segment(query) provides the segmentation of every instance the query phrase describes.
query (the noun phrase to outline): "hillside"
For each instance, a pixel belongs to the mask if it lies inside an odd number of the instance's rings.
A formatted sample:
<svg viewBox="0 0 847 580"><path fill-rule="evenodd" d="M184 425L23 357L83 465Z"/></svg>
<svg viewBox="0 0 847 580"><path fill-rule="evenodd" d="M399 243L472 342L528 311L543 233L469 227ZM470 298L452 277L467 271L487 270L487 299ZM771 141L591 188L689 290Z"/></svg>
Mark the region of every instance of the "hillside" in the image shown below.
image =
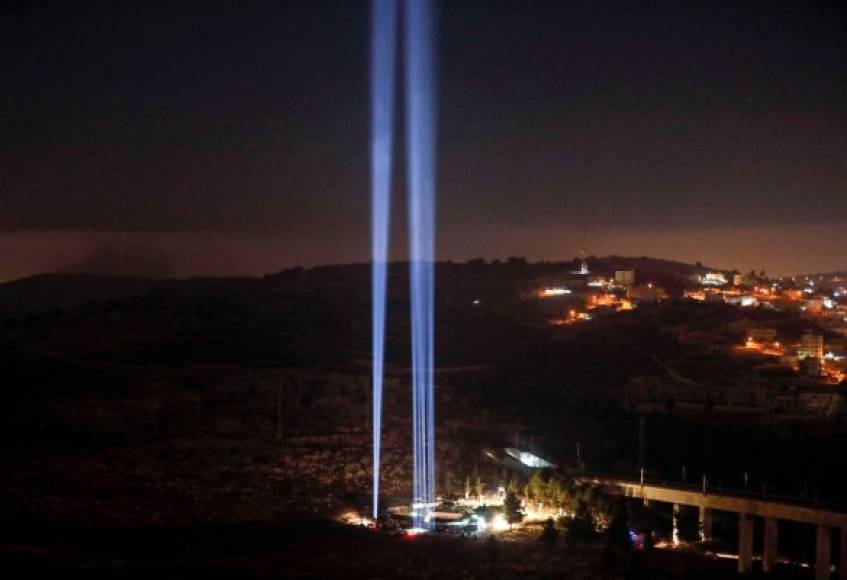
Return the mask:
<svg viewBox="0 0 847 580"><path fill-rule="evenodd" d="M262 521L331 511L366 501L370 476L370 276L367 264L290 270L261 278L127 282L125 293L8 319L0 325L0 353L5 400L0 412L0 459L5 475L0 482L0 514L12 521L85 521L89 523L178 523ZM568 305L526 299L522 290L568 272L574 264L534 264L514 258L500 263L439 263L436 308L438 489L455 492L472 470L496 483L501 467L487 464L483 449L512 444L516 437L564 465L572 464L577 440L590 465L625 471L635 466L638 417L626 406L626 392L633 384L673 381L680 376L698 386L727 390L762 378L757 361L730 358L729 349L743 338L745 325L771 320L790 329L797 325L780 313L746 312L727 306L675 302L599 318L583 326L553 327L546 323L551 311ZM652 418L647 431L654 469L674 472L684 460L691 473L725 467L727 480L753 465L764 473L780 458L797 455L796 462L825 463L807 450L814 432L795 438L795 449L772 443L775 436L758 425L716 415L699 424ZM405 264L393 264L390 272L383 473L385 493L403 497L409 490L408 274ZM597 271L640 264L639 273L658 279L696 272L696 266L624 258L593 262ZM728 445L745 440L750 452L727 462L715 440ZM57 287L55 277L21 281L23 285Z"/></svg>
<svg viewBox="0 0 847 580"><path fill-rule="evenodd" d="M45 274L12 281L0 284L0 318L36 314L44 311L75 307L87 302L98 302L141 294L157 286L168 282L161 280L79 274Z"/></svg>

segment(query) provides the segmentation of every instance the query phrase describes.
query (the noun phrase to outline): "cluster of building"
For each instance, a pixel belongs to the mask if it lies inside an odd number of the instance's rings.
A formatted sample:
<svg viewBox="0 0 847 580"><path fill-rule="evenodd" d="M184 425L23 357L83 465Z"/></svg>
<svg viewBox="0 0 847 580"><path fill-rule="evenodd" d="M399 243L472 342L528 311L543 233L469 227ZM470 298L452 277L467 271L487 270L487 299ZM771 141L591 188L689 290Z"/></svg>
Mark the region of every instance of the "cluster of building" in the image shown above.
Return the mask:
<svg viewBox="0 0 847 580"><path fill-rule="evenodd" d="M781 414L789 416L827 416L847 414L847 281L836 275L768 279L765 274L713 271L697 274L686 281L682 297L697 301L726 303L743 308L759 308L795 313L818 330L805 332L798 341L796 335L781 338L774 328L749 328L740 350L773 356L775 364L795 370L796 374L777 379L771 377L761 384L735 385L731 389L705 386L693 389L688 385L649 380L630 386L627 397L632 404L654 410L708 409ZM575 324L608 314L631 310L642 304L659 302L669 297L664 289L637 277L635 270L616 270L611 277L592 274L584 259L580 268L546 286L536 287L531 293L535 298L554 301L562 314L548 321L556 325Z"/></svg>
<svg viewBox="0 0 847 580"><path fill-rule="evenodd" d="M743 348L779 358L780 362L791 367L807 376L822 379L823 383L839 384L847 379L847 346L844 341L831 341L825 345L824 335L812 333L803 334L799 343L786 343L778 339L776 330L768 328L753 328L748 331Z"/></svg>
<svg viewBox="0 0 847 580"><path fill-rule="evenodd" d="M668 293L662 288L651 283L637 284L635 270L616 270L612 277L592 275L584 260L580 269L572 272L562 280L554 284L542 287L532 292L535 297L543 299L566 297L571 298L563 310L562 316L551 319L550 323L554 325L565 325L588 320L610 313L633 310L640 304L659 302L668 298Z"/></svg>
<svg viewBox="0 0 847 580"><path fill-rule="evenodd" d="M847 281L837 276L768 279L762 276L755 276L752 272L748 274L727 274L723 272L710 272L693 277L691 281L696 283L696 287L686 290L684 296L690 299L709 302L722 302L745 307L762 307L785 311L793 311L836 322L847 323Z"/></svg>
<svg viewBox="0 0 847 580"><path fill-rule="evenodd" d="M710 272L697 277L698 287L685 291L686 298L711 302L722 302L745 307L756 307L796 313L802 317L814 321L815 325L847 337L847 282L837 275L781 278L772 280L753 274ZM749 330L743 348L754 350L779 358L782 362L807 376L822 379L826 382L837 384L847 379L847 371L843 342L833 341L824 349L824 335L812 332L803 335L800 341L788 344L777 337L775 329L755 328Z"/></svg>
<svg viewBox="0 0 847 580"><path fill-rule="evenodd" d="M738 382L730 387L700 384L695 385L647 377L636 378L626 387L626 401L632 408L642 412L711 412L763 414L786 417L831 417L847 415L847 344L843 341L826 341L824 335L813 333L803 334L799 341L790 342L781 340L776 330L771 328L750 328L740 349L772 356L777 364L794 369L799 375L780 377L771 377L766 380Z"/></svg>

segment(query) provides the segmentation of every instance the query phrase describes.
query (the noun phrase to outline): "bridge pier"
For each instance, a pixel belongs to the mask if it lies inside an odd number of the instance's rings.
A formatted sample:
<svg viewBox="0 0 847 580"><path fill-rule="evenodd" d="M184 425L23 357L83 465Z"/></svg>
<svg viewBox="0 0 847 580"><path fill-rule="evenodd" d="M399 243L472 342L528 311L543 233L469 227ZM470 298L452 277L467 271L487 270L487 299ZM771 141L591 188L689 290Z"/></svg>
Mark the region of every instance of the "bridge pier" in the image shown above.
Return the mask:
<svg viewBox="0 0 847 580"><path fill-rule="evenodd" d="M752 572L754 517L764 517L763 570L770 573L775 570L778 559L779 520L817 526L816 536L817 540L815 568L817 580L830 580L832 541L832 529L839 529L839 557L838 576L840 580L847 580L847 512L814 506L787 503L762 497L761 499L721 493L704 493L686 488L677 488L611 478L595 481L605 484L610 491L649 505L654 502L679 506L690 506L699 508L700 538L708 541L712 535L712 510L739 514L738 572L748 573ZM674 507L674 512L677 516L679 507ZM678 521L675 526L678 534Z"/></svg>
<svg viewBox="0 0 847 580"><path fill-rule="evenodd" d="M680 544L679 531L680 505L681 504L675 503L672 506L672 540L674 547Z"/></svg>
<svg viewBox="0 0 847 580"><path fill-rule="evenodd" d="M700 540L704 542L712 540L712 511L711 509L701 505L699 508L698 527L700 536Z"/></svg>
<svg viewBox="0 0 847 580"><path fill-rule="evenodd" d="M829 580L830 576L831 562L831 528L823 525L817 525L816 544L815 575L816 580Z"/></svg>
<svg viewBox="0 0 847 580"><path fill-rule="evenodd" d="M847 528L842 527L840 530L840 551L839 576L840 580L847 580Z"/></svg>
<svg viewBox="0 0 847 580"><path fill-rule="evenodd" d="M753 542L753 515L746 513L739 513L739 530L738 549L739 553L738 564L738 572L741 574L750 574L752 570Z"/></svg>
<svg viewBox="0 0 847 580"><path fill-rule="evenodd" d="M771 573L775 571L778 558L778 519L767 516L764 520L764 529L763 556L762 560L763 564L763 571L766 573Z"/></svg>

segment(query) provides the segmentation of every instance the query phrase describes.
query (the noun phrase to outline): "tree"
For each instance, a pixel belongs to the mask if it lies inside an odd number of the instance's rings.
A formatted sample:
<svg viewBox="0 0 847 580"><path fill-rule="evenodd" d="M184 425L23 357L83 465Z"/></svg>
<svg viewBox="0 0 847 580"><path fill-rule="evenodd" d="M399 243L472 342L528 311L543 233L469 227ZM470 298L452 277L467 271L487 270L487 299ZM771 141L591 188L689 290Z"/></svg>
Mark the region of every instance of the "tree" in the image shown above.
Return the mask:
<svg viewBox="0 0 847 580"><path fill-rule="evenodd" d="M540 536L540 540L551 548L554 546L558 538L558 531L555 527L554 522L552 518L548 518L545 522Z"/></svg>
<svg viewBox="0 0 847 580"><path fill-rule="evenodd" d="M533 500L537 503L543 502L545 500L546 492L546 484L541 473L537 471L531 478L528 485L529 487L529 492Z"/></svg>
<svg viewBox="0 0 847 580"><path fill-rule="evenodd" d="M632 546L630 535L627 506L624 502L619 500L615 504L610 523L606 531L604 555L604 561L609 567L626 560L631 552Z"/></svg>
<svg viewBox="0 0 847 580"><path fill-rule="evenodd" d="M570 546L575 546L581 543L590 541L594 538L595 534L594 526L589 507L585 501L581 501L577 508L574 516L569 523L566 532L566 538Z"/></svg>
<svg viewBox="0 0 847 580"><path fill-rule="evenodd" d="M521 504L519 499L514 491L508 491L504 500L504 508L506 519L510 525L520 523L524 516L520 510Z"/></svg>
<svg viewBox="0 0 847 580"><path fill-rule="evenodd" d="M517 495L520 490L519 482L514 478L510 479L506 487L506 492L513 492Z"/></svg>
<svg viewBox="0 0 847 580"><path fill-rule="evenodd" d="M481 477L476 477L474 484L474 495L481 501L482 499L484 486L480 478Z"/></svg>
<svg viewBox="0 0 847 580"><path fill-rule="evenodd" d="M555 475L550 477L546 485L545 495L548 502L555 507L561 507L564 493L564 483L560 477Z"/></svg>
<svg viewBox="0 0 847 580"><path fill-rule="evenodd" d="M528 267L529 263L525 257L511 256L507 259L506 263L509 267L517 269L524 269Z"/></svg>
<svg viewBox="0 0 847 580"><path fill-rule="evenodd" d="M559 490L559 495L557 499L557 505L566 511L571 513L575 512L579 504L578 495L578 489L572 481L567 483L563 482Z"/></svg>

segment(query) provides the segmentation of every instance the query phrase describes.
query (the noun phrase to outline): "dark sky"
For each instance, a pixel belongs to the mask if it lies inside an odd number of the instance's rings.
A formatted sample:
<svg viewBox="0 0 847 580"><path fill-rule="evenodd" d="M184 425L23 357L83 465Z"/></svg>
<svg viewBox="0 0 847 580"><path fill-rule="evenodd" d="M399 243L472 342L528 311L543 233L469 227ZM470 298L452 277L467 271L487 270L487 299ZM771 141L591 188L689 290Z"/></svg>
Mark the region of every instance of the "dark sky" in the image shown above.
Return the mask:
<svg viewBox="0 0 847 580"><path fill-rule="evenodd" d="M563 259L577 255L584 226L590 253L658 256L782 274L847 268L847 18L839 2L563 2L451 0L439 4L439 258L527 256L532 259ZM169 2L6 2L0 19L0 280L48 270L106 271L127 274L258 274L291 266L368 259L368 3L351 1L253 2ZM402 129L398 127L396 257L404 255Z"/></svg>

